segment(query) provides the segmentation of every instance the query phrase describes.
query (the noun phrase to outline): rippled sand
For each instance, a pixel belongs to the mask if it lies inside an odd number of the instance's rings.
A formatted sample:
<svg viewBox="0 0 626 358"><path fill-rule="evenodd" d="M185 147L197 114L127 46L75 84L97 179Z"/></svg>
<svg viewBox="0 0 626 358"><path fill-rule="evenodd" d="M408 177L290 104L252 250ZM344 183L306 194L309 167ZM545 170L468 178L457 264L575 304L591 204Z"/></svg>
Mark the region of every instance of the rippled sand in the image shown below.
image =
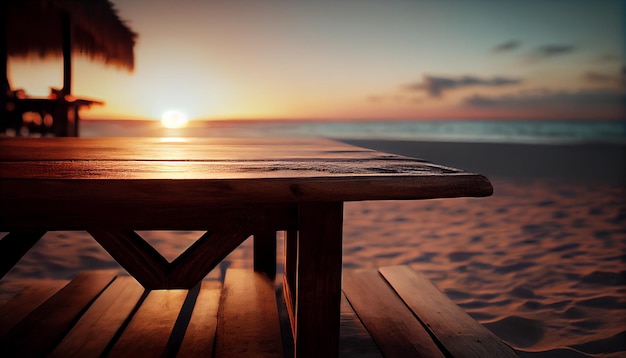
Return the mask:
<svg viewBox="0 0 626 358"><path fill-rule="evenodd" d="M346 212L345 266L350 267L370 267L399 264L407 264L425 273L437 286L475 318L518 350L526 352L545 352L539 357L574 357L615 352L615 357L626 355L626 251L626 207L622 199L626 193L622 188L564 184L547 181L530 181L514 183L495 181L496 193L494 197L483 199L452 199L415 202L368 202L347 204Z"/></svg>

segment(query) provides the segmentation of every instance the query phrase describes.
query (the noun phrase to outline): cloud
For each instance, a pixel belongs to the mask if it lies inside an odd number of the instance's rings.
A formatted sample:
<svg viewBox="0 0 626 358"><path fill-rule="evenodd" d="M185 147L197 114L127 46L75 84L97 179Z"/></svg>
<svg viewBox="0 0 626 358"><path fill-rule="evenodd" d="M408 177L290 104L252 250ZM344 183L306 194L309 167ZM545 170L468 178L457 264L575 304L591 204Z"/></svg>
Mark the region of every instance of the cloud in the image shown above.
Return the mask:
<svg viewBox="0 0 626 358"><path fill-rule="evenodd" d="M512 51L520 47L521 43L519 41L515 40L511 40L497 45L493 48L493 52L499 53Z"/></svg>
<svg viewBox="0 0 626 358"><path fill-rule="evenodd" d="M422 103L424 99L419 97L394 94L396 95L370 95L365 97L366 101L372 104L391 103Z"/></svg>
<svg viewBox="0 0 626 358"><path fill-rule="evenodd" d="M576 49L573 45L555 44L549 44L551 45L546 45L538 47L530 54L530 59L535 60L541 60L564 55L574 52Z"/></svg>
<svg viewBox="0 0 626 358"><path fill-rule="evenodd" d="M425 75L423 81L410 84L403 86L404 89L410 91L424 91L431 97L441 97L443 92L446 91L462 88L479 86L486 87L497 87L515 85L521 83L522 79L497 76L490 78L481 78L473 76L449 77Z"/></svg>
<svg viewBox="0 0 626 358"><path fill-rule="evenodd" d="M626 88L626 66L621 67L618 73L606 73L595 71L587 71L582 74L582 79L586 82L593 85L603 85L616 86Z"/></svg>
<svg viewBox="0 0 626 358"><path fill-rule="evenodd" d="M547 91L543 89L534 93L527 92L517 95L495 96L487 96L476 94L465 99L465 104L472 107L491 108L523 107L536 106L542 107L558 105L577 106L609 105L622 106L626 104L626 93L622 91L605 89L599 90L563 91Z"/></svg>
<svg viewBox="0 0 626 358"><path fill-rule="evenodd" d="M374 103L378 103L382 102L386 99L384 96L378 95L369 95L371 96L367 96L366 99L369 102Z"/></svg>
<svg viewBox="0 0 626 358"><path fill-rule="evenodd" d="M599 55L595 57L594 62L599 63L610 63L621 62L621 57L613 53L605 53Z"/></svg>
<svg viewBox="0 0 626 358"><path fill-rule="evenodd" d="M597 84L601 84L614 83L619 81L619 79L615 76L610 74L602 73L594 71L587 71L582 76L585 81L589 83Z"/></svg>

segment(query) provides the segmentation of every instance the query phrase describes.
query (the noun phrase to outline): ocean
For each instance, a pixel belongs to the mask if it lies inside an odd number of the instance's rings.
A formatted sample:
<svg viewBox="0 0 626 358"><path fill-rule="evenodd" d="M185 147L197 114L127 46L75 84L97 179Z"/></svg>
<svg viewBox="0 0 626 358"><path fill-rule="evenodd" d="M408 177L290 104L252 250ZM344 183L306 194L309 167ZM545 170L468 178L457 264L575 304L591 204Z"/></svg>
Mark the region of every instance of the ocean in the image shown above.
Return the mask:
<svg viewBox="0 0 626 358"><path fill-rule="evenodd" d="M100 137L123 136L136 137L145 136L156 137L167 136L196 137L251 137L259 136L274 137L320 137L350 139L377 139L392 140L472 142L550 144L597 143L626 144L626 121L580 120L571 121L557 120L443 120L371 121L298 121L292 120L256 121L250 120L234 121L190 121L186 128L176 129L165 129L159 121L97 120L82 120L81 125L81 137Z"/></svg>

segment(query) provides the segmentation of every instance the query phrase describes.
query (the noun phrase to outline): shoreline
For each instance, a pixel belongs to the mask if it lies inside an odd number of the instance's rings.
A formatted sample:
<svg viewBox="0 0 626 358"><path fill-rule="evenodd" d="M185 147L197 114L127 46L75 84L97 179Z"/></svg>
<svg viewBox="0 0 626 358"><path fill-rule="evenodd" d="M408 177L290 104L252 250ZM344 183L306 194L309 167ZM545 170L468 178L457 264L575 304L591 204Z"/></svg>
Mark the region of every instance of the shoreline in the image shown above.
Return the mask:
<svg viewBox="0 0 626 358"><path fill-rule="evenodd" d="M451 120L355 121L280 121L262 120L242 121L238 120L214 121L191 120L185 128L165 129L158 120L93 120L83 121L81 125L81 136L113 137L117 136L134 137L280 137L300 138L307 137L342 138L356 140L376 140L437 142L504 143L564 145L584 143L606 143L626 146L626 122L589 120L579 121L555 120L531 121L516 120L504 122L487 120L458 120Z"/></svg>
<svg viewBox="0 0 626 358"><path fill-rule="evenodd" d="M440 164L482 174L488 177L508 179L559 179L567 181L615 184L626 186L626 144L592 143L558 144L487 143L483 142L456 142L356 139L338 139L343 142L358 146L396 154L422 158Z"/></svg>

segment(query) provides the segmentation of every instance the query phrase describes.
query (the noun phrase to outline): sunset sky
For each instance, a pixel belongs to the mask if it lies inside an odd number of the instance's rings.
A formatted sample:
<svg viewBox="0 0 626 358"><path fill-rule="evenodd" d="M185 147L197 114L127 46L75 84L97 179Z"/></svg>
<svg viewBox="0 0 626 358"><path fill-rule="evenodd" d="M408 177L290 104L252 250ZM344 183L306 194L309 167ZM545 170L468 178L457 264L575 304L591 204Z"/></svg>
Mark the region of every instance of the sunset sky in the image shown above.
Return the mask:
<svg viewBox="0 0 626 358"><path fill-rule="evenodd" d="M106 105L82 112L82 118L121 119L158 119L165 110L178 109L193 119L275 118L300 119L529 118L624 118L625 95L625 6L623 0L502 0L496 1L408 0L300 1L256 0L113 0L121 18L139 35L135 50L136 68L132 73L74 56L74 95L104 100ZM13 88L23 88L31 96L47 96L50 88L62 86L62 67L60 59L10 59L9 76Z"/></svg>

